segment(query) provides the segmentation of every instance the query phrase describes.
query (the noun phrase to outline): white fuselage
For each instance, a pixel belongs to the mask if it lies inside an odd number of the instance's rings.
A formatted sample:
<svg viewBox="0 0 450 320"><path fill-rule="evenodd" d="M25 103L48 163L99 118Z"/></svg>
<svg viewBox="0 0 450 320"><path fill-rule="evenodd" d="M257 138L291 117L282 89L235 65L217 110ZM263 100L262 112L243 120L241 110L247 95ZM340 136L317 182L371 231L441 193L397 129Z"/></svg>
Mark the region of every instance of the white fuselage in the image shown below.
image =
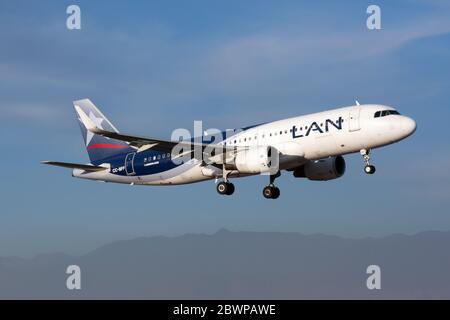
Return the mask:
<svg viewBox="0 0 450 320"><path fill-rule="evenodd" d="M279 164L281 170L292 169L312 160L358 152L363 149L369 150L397 142L411 135L415 130L416 126L415 121L408 117L397 114L375 117L376 112L386 110L396 111L390 107L382 105L356 105L277 121L259 125L235 134L220 143L232 147L245 147L268 146L275 147L280 153ZM121 183L148 185L165 185L184 184L222 177L222 170L214 166L204 166L199 160L193 159L172 169L155 174L136 176L118 176L106 171L81 174L80 170L75 169L73 175L77 177ZM250 174L241 174L237 171L232 171L230 177L248 176Z"/></svg>

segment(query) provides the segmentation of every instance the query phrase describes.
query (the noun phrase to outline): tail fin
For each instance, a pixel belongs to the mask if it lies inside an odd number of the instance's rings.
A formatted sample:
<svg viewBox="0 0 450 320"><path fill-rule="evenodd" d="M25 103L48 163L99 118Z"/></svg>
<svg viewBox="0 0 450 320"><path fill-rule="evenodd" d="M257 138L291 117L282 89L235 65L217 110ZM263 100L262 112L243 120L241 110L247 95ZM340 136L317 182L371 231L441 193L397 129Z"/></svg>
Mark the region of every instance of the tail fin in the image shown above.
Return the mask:
<svg viewBox="0 0 450 320"><path fill-rule="evenodd" d="M122 141L107 138L88 131L81 121L81 117L76 108L75 109L83 137L91 163L95 165L99 165L109 158L113 157L119 154L125 154L135 151L128 144ZM114 126L92 102L88 99L73 101L74 106L79 108L100 128L108 131L119 132Z"/></svg>

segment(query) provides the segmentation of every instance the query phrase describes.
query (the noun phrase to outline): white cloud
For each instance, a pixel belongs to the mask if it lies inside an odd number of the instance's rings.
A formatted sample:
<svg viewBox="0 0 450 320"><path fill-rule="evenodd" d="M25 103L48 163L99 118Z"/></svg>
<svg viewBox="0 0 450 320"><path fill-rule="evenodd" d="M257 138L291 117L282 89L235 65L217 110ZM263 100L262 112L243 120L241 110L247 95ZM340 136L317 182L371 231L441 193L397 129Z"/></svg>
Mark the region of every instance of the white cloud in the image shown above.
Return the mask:
<svg viewBox="0 0 450 320"><path fill-rule="evenodd" d="M38 104L34 105L28 105L19 104L15 105L0 105L0 114L5 117L9 117L11 116L15 118L23 119L40 120L38 121L45 120L52 121L62 116L62 112L58 108L50 106L43 106Z"/></svg>
<svg viewBox="0 0 450 320"><path fill-rule="evenodd" d="M331 63L345 62L362 59L367 59L401 47L413 40L450 33L450 19L446 18L421 21L411 21L409 25L399 26L387 26L378 31L371 31L364 29L351 32L315 30L304 31L280 30L262 32L225 41L210 53L210 66L218 78L231 84L240 79L246 81L263 77L276 77L276 74L289 72L293 68L315 64L327 65Z"/></svg>

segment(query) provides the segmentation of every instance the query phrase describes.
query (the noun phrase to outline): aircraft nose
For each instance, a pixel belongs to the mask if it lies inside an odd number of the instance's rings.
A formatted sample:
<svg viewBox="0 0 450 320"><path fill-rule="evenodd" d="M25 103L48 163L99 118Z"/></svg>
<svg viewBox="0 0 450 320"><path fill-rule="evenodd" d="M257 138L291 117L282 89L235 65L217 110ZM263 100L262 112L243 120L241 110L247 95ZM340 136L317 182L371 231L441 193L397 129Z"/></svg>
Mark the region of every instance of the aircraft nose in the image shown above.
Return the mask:
<svg viewBox="0 0 450 320"><path fill-rule="evenodd" d="M402 122L401 126L403 131L406 136L408 136L414 133L416 129L416 123L413 119L408 117L404 117L402 120Z"/></svg>

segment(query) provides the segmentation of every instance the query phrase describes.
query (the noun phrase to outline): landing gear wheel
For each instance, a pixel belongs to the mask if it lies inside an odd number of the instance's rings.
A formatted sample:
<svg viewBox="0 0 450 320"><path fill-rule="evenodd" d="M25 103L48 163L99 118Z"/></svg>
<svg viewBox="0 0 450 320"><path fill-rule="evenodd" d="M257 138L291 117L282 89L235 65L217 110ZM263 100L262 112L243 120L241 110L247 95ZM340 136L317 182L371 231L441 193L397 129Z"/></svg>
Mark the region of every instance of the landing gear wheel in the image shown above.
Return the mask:
<svg viewBox="0 0 450 320"><path fill-rule="evenodd" d="M271 174L270 177L269 185L263 188L263 196L267 199L277 199L280 195L280 190L274 184L276 178L280 177L281 173L278 170L275 174Z"/></svg>
<svg viewBox="0 0 450 320"><path fill-rule="evenodd" d="M376 170L375 167L376 166L370 165L370 149L363 149L359 151L362 156L364 161L364 170L366 174L374 174Z"/></svg>
<svg viewBox="0 0 450 320"><path fill-rule="evenodd" d="M368 174L374 174L376 170L375 166L371 165L366 165L364 168L365 173Z"/></svg>
<svg viewBox="0 0 450 320"><path fill-rule="evenodd" d="M227 185L228 183L228 189L226 195L232 195L234 193L235 189L234 184L228 182Z"/></svg>
<svg viewBox="0 0 450 320"><path fill-rule="evenodd" d="M266 186L265 188L264 186L263 192L263 196L267 199L271 199L273 195L273 188L270 186Z"/></svg>
<svg viewBox="0 0 450 320"><path fill-rule="evenodd" d="M263 196L267 199L276 199L280 196L280 192L279 188L278 188L274 186L269 186L271 185L267 186L263 189Z"/></svg>
<svg viewBox="0 0 450 320"><path fill-rule="evenodd" d="M234 185L232 183L221 181L223 182L218 183L216 188L218 193L222 195L232 195L235 189Z"/></svg>
<svg viewBox="0 0 450 320"><path fill-rule="evenodd" d="M274 193L272 199L277 199L280 195L280 189L278 187L274 187Z"/></svg>

